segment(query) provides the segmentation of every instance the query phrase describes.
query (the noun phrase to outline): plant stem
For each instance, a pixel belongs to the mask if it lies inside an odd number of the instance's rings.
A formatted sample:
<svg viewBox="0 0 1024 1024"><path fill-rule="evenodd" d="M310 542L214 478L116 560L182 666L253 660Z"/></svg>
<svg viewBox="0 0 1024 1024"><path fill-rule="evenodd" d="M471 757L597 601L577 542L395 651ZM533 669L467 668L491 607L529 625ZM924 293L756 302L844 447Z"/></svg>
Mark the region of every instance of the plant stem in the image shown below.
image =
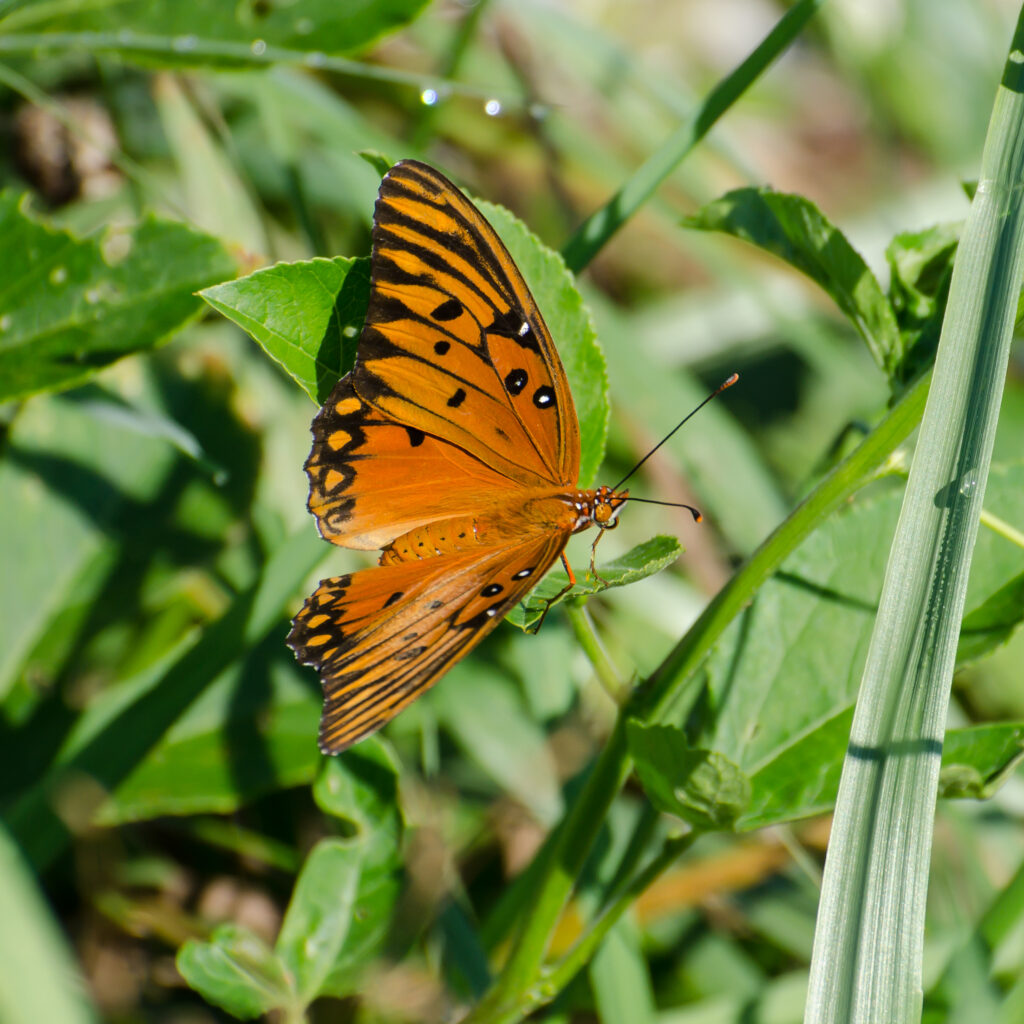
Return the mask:
<svg viewBox="0 0 1024 1024"><path fill-rule="evenodd" d="M577 641L590 661L597 677L603 688L617 705L622 706L627 700L630 694L630 688L622 682L620 675L609 657L589 615L583 603L569 602L565 605L565 610Z"/></svg>

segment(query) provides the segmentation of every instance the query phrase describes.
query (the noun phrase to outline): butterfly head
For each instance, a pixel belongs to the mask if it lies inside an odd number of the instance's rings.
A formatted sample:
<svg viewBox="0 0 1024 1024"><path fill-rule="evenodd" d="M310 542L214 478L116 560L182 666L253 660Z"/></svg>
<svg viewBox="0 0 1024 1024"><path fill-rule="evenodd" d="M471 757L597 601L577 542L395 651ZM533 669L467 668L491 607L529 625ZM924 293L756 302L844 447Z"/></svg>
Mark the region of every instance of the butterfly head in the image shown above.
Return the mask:
<svg viewBox="0 0 1024 1024"><path fill-rule="evenodd" d="M592 525L602 530L614 529L618 524L618 516L629 495L628 490L618 491L606 486L601 487L587 495L582 510L584 514L582 528L588 527Z"/></svg>

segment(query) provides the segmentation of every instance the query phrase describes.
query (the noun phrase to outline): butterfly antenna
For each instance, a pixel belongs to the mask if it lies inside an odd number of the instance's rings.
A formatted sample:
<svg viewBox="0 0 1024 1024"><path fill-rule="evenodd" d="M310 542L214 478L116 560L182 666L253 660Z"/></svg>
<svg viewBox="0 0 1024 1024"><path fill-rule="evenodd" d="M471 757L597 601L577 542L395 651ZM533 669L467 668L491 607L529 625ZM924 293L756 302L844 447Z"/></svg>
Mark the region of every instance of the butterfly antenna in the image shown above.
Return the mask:
<svg viewBox="0 0 1024 1024"><path fill-rule="evenodd" d="M650 457L668 441L682 426L708 403L723 391L730 387L738 381L739 377L738 373L734 373L708 395L689 413L630 470L612 489L616 491L638 471ZM698 522L701 514L690 506L682 506L690 509ZM640 501L645 499L630 498L631 501ZM659 504L672 504L659 502L648 502Z"/></svg>

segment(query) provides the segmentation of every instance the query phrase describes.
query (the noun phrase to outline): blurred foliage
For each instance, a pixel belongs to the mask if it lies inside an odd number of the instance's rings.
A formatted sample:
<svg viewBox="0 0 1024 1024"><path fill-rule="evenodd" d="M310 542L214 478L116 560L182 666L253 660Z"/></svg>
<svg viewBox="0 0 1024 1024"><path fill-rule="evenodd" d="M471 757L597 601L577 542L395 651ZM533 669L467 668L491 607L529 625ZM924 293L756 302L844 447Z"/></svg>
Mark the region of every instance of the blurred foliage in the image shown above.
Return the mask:
<svg viewBox="0 0 1024 1024"><path fill-rule="evenodd" d="M765 2L617 5L397 0L33 4L0 2L0 249L7 272L0 290L0 841L0 1020L213 1021L277 1011L279 1020L387 1022L456 1020L490 988L516 931L532 913L543 838L580 797L583 774L613 733L616 687L650 676L729 576L913 386L934 352L965 196L958 177L974 174L1016 7L1006 2L827 3L572 284L555 253L768 34L787 7ZM283 645L290 616L318 578L360 564L357 553L327 550L305 510L309 420L350 360L366 299L368 241L380 166L405 156L425 159L497 206L484 206L525 271L568 362L584 428L583 479L613 482L732 370L742 379L644 467L632 493L701 507L702 527L685 511L633 504L600 549L615 589L553 611L536 637L504 626L384 733L328 763L315 749L320 686ZM839 768L911 449L909 441L838 511L800 541L713 645L667 723L629 725L638 774L601 817L548 952L561 969L537 1020L800 1021L821 859ZM1012 1018L1022 991L1021 888L1024 559L1024 364L1014 351L972 573L942 777L946 795L976 798L939 805L926 961L929 1020ZM630 908L587 947L599 909ZM681 818L697 826L700 841L673 846ZM584 537L569 547L574 566L590 557ZM588 616L601 642L587 647Z"/></svg>

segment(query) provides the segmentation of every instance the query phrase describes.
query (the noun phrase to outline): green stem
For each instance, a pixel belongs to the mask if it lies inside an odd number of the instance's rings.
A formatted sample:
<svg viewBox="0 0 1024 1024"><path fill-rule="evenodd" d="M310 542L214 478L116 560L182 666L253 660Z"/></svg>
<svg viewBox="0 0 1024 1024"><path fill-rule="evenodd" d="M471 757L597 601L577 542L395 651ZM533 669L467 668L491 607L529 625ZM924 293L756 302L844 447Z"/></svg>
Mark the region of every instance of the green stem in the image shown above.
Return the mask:
<svg viewBox="0 0 1024 1024"><path fill-rule="evenodd" d="M607 653L596 631L592 620L582 603L570 602L565 605L565 610L577 641L587 656L601 685L616 704L620 706L624 704L630 695L630 688L622 682L621 677Z"/></svg>
<svg viewBox="0 0 1024 1024"><path fill-rule="evenodd" d="M1024 548L1024 533L995 515L983 509L980 514L980 522L994 532L1020 547Z"/></svg>
<svg viewBox="0 0 1024 1024"><path fill-rule="evenodd" d="M715 87L689 120L679 127L662 146L639 168L607 203L588 218L563 247L562 254L569 269L578 274L588 265L597 253L636 211L650 198L657 188L703 138L714 125L796 38L825 0L799 0L786 13L756 49L728 76Z"/></svg>
<svg viewBox="0 0 1024 1024"><path fill-rule="evenodd" d="M203 66L219 65L231 68L267 68L277 64L292 65L365 79L389 82L421 89L428 86L447 93L482 99L498 98L505 107L514 107L518 99L498 92L443 79L426 74L366 63L321 52L270 45L255 48L251 42L209 39L197 34L176 37L123 30L116 32L88 31L73 32L15 33L12 16L2 26L9 33L0 37L0 55L36 58L43 53L87 52L91 54L104 53L123 58L155 59L177 66Z"/></svg>
<svg viewBox="0 0 1024 1024"><path fill-rule="evenodd" d="M693 831L667 840L659 853L629 884L622 888L588 930L557 965L544 973L543 979L538 986L541 990L532 999L536 1006L536 997L552 992L547 1001L567 986L582 967L586 965L597 950L609 931L638 897L697 840L700 833Z"/></svg>

